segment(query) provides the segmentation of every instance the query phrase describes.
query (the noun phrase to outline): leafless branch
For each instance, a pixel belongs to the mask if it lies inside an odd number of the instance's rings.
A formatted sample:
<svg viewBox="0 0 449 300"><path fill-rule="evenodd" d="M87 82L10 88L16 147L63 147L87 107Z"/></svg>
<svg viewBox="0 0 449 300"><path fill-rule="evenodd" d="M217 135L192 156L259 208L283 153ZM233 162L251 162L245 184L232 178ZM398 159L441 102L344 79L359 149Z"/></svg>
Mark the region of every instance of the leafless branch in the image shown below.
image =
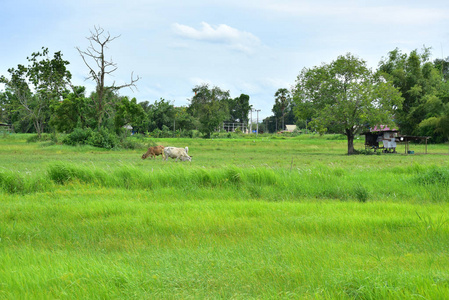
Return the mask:
<svg viewBox="0 0 449 300"><path fill-rule="evenodd" d="M97 85L97 98L95 102L98 120L98 125L100 128L103 116L107 111L107 107L110 101L105 98L106 91L112 91L114 92L126 87L130 88L132 91L137 90L136 83L140 78L138 75L135 79L133 73L131 73L131 79L130 83L124 84L119 86L115 86L115 82L109 87L105 86L105 76L107 75L111 76L118 69L117 64L112 61L112 58L108 60L105 60L105 49L108 49L108 44L121 36L111 36L109 32L105 32L103 28L94 26L94 31L90 30L91 36L87 38L89 41L89 47L84 51L80 50L78 47L76 48L89 70L90 76L86 79L91 79L95 81ZM88 58L94 61L95 68L88 62ZM94 70L98 68L98 72Z"/></svg>
<svg viewBox="0 0 449 300"><path fill-rule="evenodd" d="M130 83L119 86L115 86L115 81L114 83L110 88L115 91L124 88L128 87L129 88L134 92L134 89L138 90L138 89L135 83L139 80L141 79L138 75L135 79L132 71L131 75L131 79Z"/></svg>

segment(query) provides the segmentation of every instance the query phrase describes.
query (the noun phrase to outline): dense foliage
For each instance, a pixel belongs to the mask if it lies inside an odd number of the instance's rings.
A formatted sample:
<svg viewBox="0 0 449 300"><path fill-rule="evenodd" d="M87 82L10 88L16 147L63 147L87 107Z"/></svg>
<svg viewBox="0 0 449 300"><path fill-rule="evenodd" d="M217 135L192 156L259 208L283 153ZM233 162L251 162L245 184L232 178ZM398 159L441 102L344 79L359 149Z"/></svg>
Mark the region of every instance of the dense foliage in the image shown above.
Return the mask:
<svg viewBox="0 0 449 300"><path fill-rule="evenodd" d="M354 150L353 141L356 135L366 129L367 124L373 126L380 124L391 125L394 114L402 106L402 98L396 88L382 77L377 76L367 68L366 63L350 54L339 57L332 63L309 69L303 69L297 80L294 95L297 110L301 116L302 106L307 112L311 108L312 125L320 132L324 133L330 128L336 132L346 135L348 140L348 154L352 154Z"/></svg>
<svg viewBox="0 0 449 300"><path fill-rule="evenodd" d="M234 130L242 132L250 125L249 114L253 108L246 93L232 99L229 91L203 84L192 88L194 95L186 107L175 107L173 101L162 98L153 102L118 95L118 90L125 87L135 87L138 78L123 86L107 85L103 77L114 71L116 66L93 56L100 62L100 76L94 71L86 61L93 49L80 52L89 69L90 76L98 85L96 90L87 96L84 86L74 86L70 83L71 75L68 69L69 62L63 60L61 52L56 52L51 59L48 49L43 48L41 52L32 53L27 66L19 64L16 68L9 68L9 78L2 76L0 81L5 87L0 93L0 123L10 125L17 133L37 133L39 137L44 133L56 132L70 134L76 130L75 137L81 132L95 132L97 137L104 136L104 131L122 138L127 130L131 133L149 134L156 137L212 137L221 131ZM286 129L286 124L295 124L307 133L310 129L317 132L343 133L348 137L348 154L354 150L351 144L354 136L373 125L388 124L398 127L403 134L432 137L430 141L435 143L446 142L449 137L449 59L430 60L430 49L424 48L421 53L416 50L407 55L396 48L380 61L378 70L368 70L365 61L349 53L321 66L302 69L292 89L279 88L274 95L273 115L261 121L258 127L260 132L278 132ZM108 35L104 37L102 28L96 28L89 39L103 46L115 39ZM86 140L82 143L102 145L102 142L91 143ZM115 144L107 142L107 148ZM74 139L67 138L70 145ZM225 128L224 123L233 125Z"/></svg>

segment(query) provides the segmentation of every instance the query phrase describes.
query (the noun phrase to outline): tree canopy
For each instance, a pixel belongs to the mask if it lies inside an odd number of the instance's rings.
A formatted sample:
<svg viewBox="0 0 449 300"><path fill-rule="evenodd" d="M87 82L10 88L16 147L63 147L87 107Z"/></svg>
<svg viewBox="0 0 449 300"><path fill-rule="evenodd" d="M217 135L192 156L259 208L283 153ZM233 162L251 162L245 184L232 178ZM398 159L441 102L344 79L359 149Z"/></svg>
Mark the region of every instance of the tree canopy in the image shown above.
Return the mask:
<svg viewBox="0 0 449 300"><path fill-rule="evenodd" d="M206 137L210 137L211 133L218 128L224 120L229 119L230 116L228 102L229 104L229 91L224 91L217 87L210 88L207 84L197 86L192 90L195 94L190 101L190 105L188 110L194 117L198 118L200 124L199 129Z"/></svg>
<svg viewBox="0 0 449 300"><path fill-rule="evenodd" d="M119 85L105 81L118 67L112 60L105 60L105 50L118 36L114 37L100 27L95 27L88 39L91 45L84 51L77 48L87 67L88 77L96 83L96 89L87 96L85 86L72 86L68 60L64 60L60 51L51 55L46 47L26 58L29 62L7 70L10 76L2 76L0 80L5 86L5 90L0 92L0 122L14 125L15 132L34 132L40 136L43 132L62 132L66 133L88 131L96 138L99 132L107 141L111 134L126 133L123 126L132 125L134 133L162 133L153 136L201 135L209 138L214 131L224 130L223 122L248 124L251 109L250 96L243 93L232 99L229 91L205 84L195 86L192 90L194 95L186 106L175 107L174 100L159 99L152 102L120 95L118 91L125 87L134 89L139 78L134 78L131 73L131 82ZM285 129L285 124L293 124L322 133L327 132L345 134L348 140L348 153L354 153L353 140L356 135L374 125L390 125L399 129L402 134L425 136L431 137L433 142L446 142L449 138L449 58L439 58L432 62L430 48L405 53L395 49L382 58L376 70L369 69L365 61L349 53L338 57L334 61L314 67L302 69L292 89L280 88L274 93L272 111L273 115L266 118L258 125L261 130L277 131Z"/></svg>
<svg viewBox="0 0 449 300"><path fill-rule="evenodd" d="M348 154L354 153L353 140L356 134L366 129L367 125L388 124L392 125L394 113L400 108L403 100L399 91L383 78L376 75L366 66L366 62L349 53L344 56L340 56L333 62L309 69L304 68L297 79L293 97L296 103L298 115L310 113L313 119L312 124L318 131L324 132L329 128L347 136L348 144Z"/></svg>
<svg viewBox="0 0 449 300"><path fill-rule="evenodd" d="M444 119L447 115L447 106L449 102L449 84L447 80L447 69L449 64L445 60L437 59L433 64L430 60L430 48L425 48L420 52L413 50L409 55L402 53L398 48L388 53L388 57L383 59L380 63L378 72L400 90L404 99L402 109L397 111L396 116L396 121L402 133L412 135L418 135L433 136L435 142L440 142L447 139L446 129Z"/></svg>
<svg viewBox="0 0 449 300"><path fill-rule="evenodd" d="M67 68L68 61L63 60L61 52L55 52L52 59L50 58L48 48L43 47L41 52L32 53L31 57L27 57L28 62L28 66L19 65L15 68L7 69L10 75L9 79L3 76L0 78L0 82L4 83L11 94L15 95L8 100L17 100L16 109L20 109L23 117L33 123L36 133L40 136L49 122L51 115L51 106L61 100L63 92L67 90L71 79L71 74Z"/></svg>
<svg viewBox="0 0 449 300"><path fill-rule="evenodd" d="M275 103L273 106L272 111L277 120L281 120L281 127L283 131L285 128L285 118L286 114L290 111L291 105L291 98L290 91L285 88L281 88L276 91L275 95Z"/></svg>

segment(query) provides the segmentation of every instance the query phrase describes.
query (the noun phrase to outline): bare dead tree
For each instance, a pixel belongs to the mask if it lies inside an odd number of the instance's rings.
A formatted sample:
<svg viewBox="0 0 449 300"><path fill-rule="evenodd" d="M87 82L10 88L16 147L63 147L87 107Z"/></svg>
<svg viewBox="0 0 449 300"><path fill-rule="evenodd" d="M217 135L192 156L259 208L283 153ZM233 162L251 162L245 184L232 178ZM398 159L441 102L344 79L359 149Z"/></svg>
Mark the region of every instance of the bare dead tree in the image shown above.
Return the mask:
<svg viewBox="0 0 449 300"><path fill-rule="evenodd" d="M132 71L130 82L122 85L116 86L114 81L111 86L105 86L105 79L106 75L110 75L117 70L117 64L112 61L112 57L109 61L105 59L105 51L110 43L121 36L116 36L112 37L109 32L105 32L103 28L94 26L94 31L90 31L91 36L87 38L91 44L84 52L78 47L76 47L86 66L88 67L90 76L86 79L92 79L96 84L97 97L93 99L95 107L98 128L100 128L107 108L111 105L111 101L105 98L109 92L114 92L127 87L133 91L137 88L136 83L140 78L138 75L135 79ZM88 63L88 58L92 62Z"/></svg>

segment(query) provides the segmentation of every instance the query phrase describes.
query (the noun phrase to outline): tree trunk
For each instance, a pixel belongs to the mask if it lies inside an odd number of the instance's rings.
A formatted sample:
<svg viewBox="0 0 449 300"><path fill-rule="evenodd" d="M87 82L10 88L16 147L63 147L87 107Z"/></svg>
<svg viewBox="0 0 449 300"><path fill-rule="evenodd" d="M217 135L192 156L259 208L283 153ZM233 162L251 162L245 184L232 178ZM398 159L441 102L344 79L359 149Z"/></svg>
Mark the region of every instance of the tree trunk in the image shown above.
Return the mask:
<svg viewBox="0 0 449 300"><path fill-rule="evenodd" d="M41 138L42 129L40 124L39 120L35 120L34 122L34 126L39 139Z"/></svg>
<svg viewBox="0 0 449 300"><path fill-rule="evenodd" d="M350 130L346 129L347 142L348 148L348 155L354 154L354 139L355 133Z"/></svg>

